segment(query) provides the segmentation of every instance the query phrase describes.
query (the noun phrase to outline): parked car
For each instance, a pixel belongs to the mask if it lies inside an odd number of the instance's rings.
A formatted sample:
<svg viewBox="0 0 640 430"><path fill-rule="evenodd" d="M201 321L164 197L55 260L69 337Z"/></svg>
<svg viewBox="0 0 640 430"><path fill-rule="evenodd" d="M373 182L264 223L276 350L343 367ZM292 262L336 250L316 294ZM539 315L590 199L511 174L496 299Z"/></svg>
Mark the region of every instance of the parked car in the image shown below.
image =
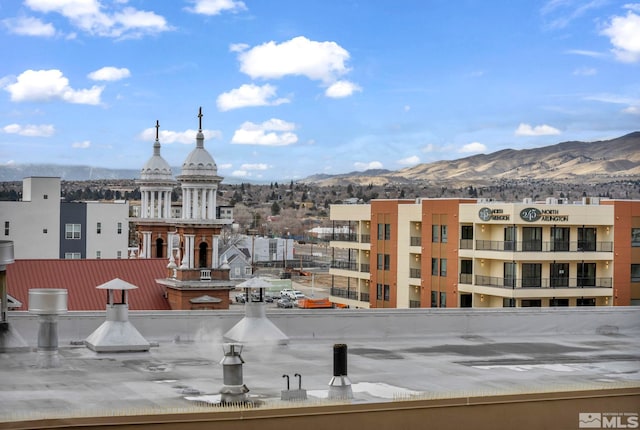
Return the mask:
<svg viewBox="0 0 640 430"><path fill-rule="evenodd" d="M289 299L293 301L299 300L300 299L305 298L305 296L302 292L297 290L292 290L288 295Z"/></svg>
<svg viewBox="0 0 640 430"><path fill-rule="evenodd" d="M278 308L293 308L293 302L287 298L278 299L276 304Z"/></svg>
<svg viewBox="0 0 640 430"><path fill-rule="evenodd" d="M246 296L244 293L240 293L235 295L235 301L238 303L245 303L246 301Z"/></svg>
<svg viewBox="0 0 640 430"><path fill-rule="evenodd" d="M289 294L294 291L293 290L289 288L285 288L280 291L280 297L282 298L289 297Z"/></svg>

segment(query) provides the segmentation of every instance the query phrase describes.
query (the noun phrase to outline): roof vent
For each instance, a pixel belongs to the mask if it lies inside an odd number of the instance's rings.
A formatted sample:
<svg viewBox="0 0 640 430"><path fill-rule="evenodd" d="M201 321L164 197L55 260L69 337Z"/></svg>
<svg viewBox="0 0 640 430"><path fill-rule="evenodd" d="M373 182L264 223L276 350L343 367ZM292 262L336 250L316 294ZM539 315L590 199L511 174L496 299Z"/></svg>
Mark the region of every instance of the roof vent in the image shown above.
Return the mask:
<svg viewBox="0 0 640 430"><path fill-rule="evenodd" d="M67 305L68 293L66 289L45 288L29 290L29 312L39 316L39 325L37 351L38 352L37 367L44 368L50 368L59 367L58 343L57 320L57 316L67 312Z"/></svg>
<svg viewBox="0 0 640 430"><path fill-rule="evenodd" d="M347 375L347 344L334 344L333 349L333 376L329 383L328 399L333 400L342 400L353 399L353 394L350 380Z"/></svg>

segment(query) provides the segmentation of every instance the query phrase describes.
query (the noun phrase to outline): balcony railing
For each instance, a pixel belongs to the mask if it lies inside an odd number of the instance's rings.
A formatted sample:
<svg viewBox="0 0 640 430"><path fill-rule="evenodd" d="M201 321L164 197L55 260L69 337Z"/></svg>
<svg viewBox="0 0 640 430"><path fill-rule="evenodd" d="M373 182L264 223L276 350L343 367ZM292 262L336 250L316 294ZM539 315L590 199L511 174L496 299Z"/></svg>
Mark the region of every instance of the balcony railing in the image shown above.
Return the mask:
<svg viewBox="0 0 640 430"><path fill-rule="evenodd" d="M613 252L613 242L595 242L577 241L573 242L533 241L503 241L481 240L475 240L476 250L502 251L511 252ZM460 249L472 249L470 248L463 248L462 243Z"/></svg>
<svg viewBox="0 0 640 430"><path fill-rule="evenodd" d="M461 239L459 248L462 249L473 249L473 239Z"/></svg>
<svg viewBox="0 0 640 430"><path fill-rule="evenodd" d="M370 273L370 264L366 263L364 264L360 264L360 272Z"/></svg>
<svg viewBox="0 0 640 430"><path fill-rule="evenodd" d="M421 237L417 236L414 236L410 237L410 246L421 246Z"/></svg>
<svg viewBox="0 0 640 430"><path fill-rule="evenodd" d="M335 233L337 234L333 234L331 240L336 241L352 242L359 243L370 243L370 234L363 234L359 235L354 233L347 233L341 234Z"/></svg>
<svg viewBox="0 0 640 430"><path fill-rule="evenodd" d="M473 278L473 274L461 273L459 275L459 283L464 284L472 284Z"/></svg>
<svg viewBox="0 0 640 430"><path fill-rule="evenodd" d="M513 289L520 288L612 288L612 277L594 278L524 278L520 279L493 277L478 275L475 278L475 285Z"/></svg>
<svg viewBox="0 0 640 430"><path fill-rule="evenodd" d="M358 264L355 262L332 260L330 266L331 268L347 270L353 271L357 271L358 269Z"/></svg>
<svg viewBox="0 0 640 430"><path fill-rule="evenodd" d="M365 302L369 302L370 295L367 291L366 293L360 293L360 301Z"/></svg>
<svg viewBox="0 0 640 430"><path fill-rule="evenodd" d="M342 288L336 288L332 287L330 291L330 295L332 296L345 298L353 300L358 300L358 295L357 291L353 290L349 290Z"/></svg>
<svg viewBox="0 0 640 430"><path fill-rule="evenodd" d="M421 277L421 269L417 268L410 268L410 278L415 278L420 279Z"/></svg>
<svg viewBox="0 0 640 430"><path fill-rule="evenodd" d="M211 280L211 270L209 269L201 269L200 272L200 280Z"/></svg>

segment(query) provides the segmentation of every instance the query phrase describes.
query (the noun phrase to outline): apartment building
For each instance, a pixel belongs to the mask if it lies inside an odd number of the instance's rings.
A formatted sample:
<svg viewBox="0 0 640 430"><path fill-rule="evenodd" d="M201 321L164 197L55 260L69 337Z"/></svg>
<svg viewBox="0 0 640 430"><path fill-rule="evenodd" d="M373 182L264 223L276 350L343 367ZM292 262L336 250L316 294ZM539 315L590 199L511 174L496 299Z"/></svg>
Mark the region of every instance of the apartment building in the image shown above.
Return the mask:
<svg viewBox="0 0 640 430"><path fill-rule="evenodd" d="M0 221L3 227L2 239L14 241L14 254L16 259L101 258L127 258L129 205L126 201L103 202L64 202L60 200L61 190L61 181L59 177L28 177L23 180L23 196L21 201L0 201Z"/></svg>
<svg viewBox="0 0 640 430"><path fill-rule="evenodd" d="M528 201L510 203L471 199L375 200L365 205L333 205L330 216L336 229L346 228L349 233L334 236L331 242L333 257L330 272L333 276L332 300L354 307L370 308L455 307L524 307L640 305L640 201L587 198L575 203L551 198L541 202Z"/></svg>

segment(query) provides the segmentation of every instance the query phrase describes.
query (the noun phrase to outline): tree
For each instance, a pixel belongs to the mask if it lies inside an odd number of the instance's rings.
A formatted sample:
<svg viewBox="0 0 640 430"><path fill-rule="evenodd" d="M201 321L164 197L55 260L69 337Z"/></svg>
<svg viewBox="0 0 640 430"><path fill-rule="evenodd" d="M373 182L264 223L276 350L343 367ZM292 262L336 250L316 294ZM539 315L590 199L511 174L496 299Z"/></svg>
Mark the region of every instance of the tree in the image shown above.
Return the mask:
<svg viewBox="0 0 640 430"><path fill-rule="evenodd" d="M279 215L281 210L280 206L275 200L271 206L271 214L274 216Z"/></svg>

